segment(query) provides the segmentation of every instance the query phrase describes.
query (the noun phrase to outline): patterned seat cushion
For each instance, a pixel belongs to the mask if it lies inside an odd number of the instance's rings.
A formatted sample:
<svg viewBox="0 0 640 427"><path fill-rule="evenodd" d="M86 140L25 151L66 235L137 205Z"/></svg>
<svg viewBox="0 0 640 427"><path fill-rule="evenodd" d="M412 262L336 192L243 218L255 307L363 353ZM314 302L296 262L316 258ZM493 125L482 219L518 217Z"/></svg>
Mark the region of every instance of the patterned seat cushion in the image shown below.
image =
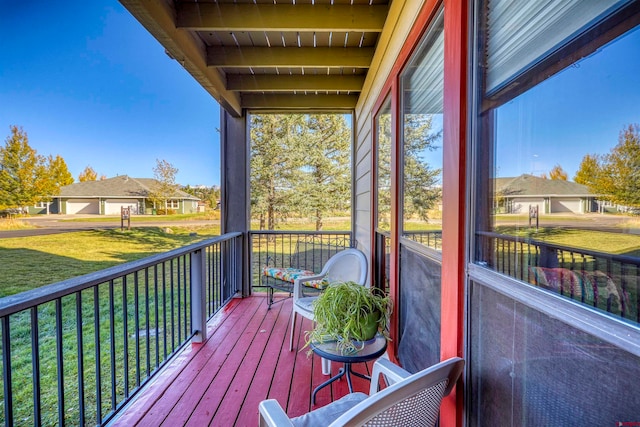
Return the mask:
<svg viewBox="0 0 640 427"><path fill-rule="evenodd" d="M263 267L262 274L266 276L271 277L287 282L293 283L298 277L311 276L317 274L312 271L300 269L291 268ZM321 279L303 282L303 285L318 289L324 289L329 285L329 281L325 278Z"/></svg>

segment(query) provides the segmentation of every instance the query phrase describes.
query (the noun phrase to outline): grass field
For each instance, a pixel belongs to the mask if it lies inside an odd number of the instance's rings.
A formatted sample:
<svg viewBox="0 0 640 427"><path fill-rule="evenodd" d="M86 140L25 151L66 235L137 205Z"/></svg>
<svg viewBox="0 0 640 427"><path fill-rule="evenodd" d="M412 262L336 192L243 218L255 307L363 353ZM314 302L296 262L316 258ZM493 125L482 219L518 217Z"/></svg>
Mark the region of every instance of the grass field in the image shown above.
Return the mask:
<svg viewBox="0 0 640 427"><path fill-rule="evenodd" d="M626 255L640 257L640 235L636 234L606 232L597 230L571 229L547 228L540 228L540 230L516 228L508 226L501 226L496 228L496 232L513 235L516 235L559 245L564 246L579 248L620 255Z"/></svg>
<svg viewBox="0 0 640 427"><path fill-rule="evenodd" d="M134 228L127 230L94 230L27 237L0 239L0 265L2 265L2 274L0 278L0 297L11 295L48 284L96 271L126 262L139 259L215 236L220 234L219 226L203 227L171 227L172 233L167 233L165 228L154 227Z"/></svg>

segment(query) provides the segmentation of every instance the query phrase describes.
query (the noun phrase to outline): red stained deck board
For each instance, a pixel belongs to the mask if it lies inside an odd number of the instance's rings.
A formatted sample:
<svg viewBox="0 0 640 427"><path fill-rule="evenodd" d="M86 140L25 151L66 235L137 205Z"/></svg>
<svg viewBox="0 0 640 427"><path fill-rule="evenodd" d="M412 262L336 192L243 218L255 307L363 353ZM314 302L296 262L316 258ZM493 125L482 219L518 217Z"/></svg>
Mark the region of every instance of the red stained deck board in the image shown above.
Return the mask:
<svg viewBox="0 0 640 427"><path fill-rule="evenodd" d="M258 418L257 404L267 396L268 387L273 378L274 364L272 359L263 363L263 356L269 359L273 358L265 354L269 344L272 339L276 340L276 350L282 347L282 338L274 330L279 317L281 307L274 307L270 310L266 310L262 322L253 338L245 355L242 359L238 370L232 380L215 415L217 425L251 425L256 423ZM241 411L242 403L248 400L257 400L252 408L247 412L255 412L251 423L247 424L236 423L237 416ZM255 397L249 397L251 386L254 382L258 383L256 389L253 390ZM264 396L257 401L259 394ZM261 389L265 392L260 393ZM279 337L281 342L277 341Z"/></svg>
<svg viewBox="0 0 640 427"><path fill-rule="evenodd" d="M137 425L143 418L151 413L158 412L162 409L170 410L173 405L165 405L165 402L176 401L176 395L182 395L182 386L186 387L189 383L175 381L186 371L195 369L197 359L196 355L202 351L206 352L211 350L204 344L194 344L186 346L160 371L152 379L139 393L139 395L132 403L111 425L116 426L128 426ZM235 311L239 306L240 300L236 299L231 301L227 306L211 319L208 324L208 337L215 333L219 336L232 329L233 319L242 313L242 310Z"/></svg>
<svg viewBox="0 0 640 427"><path fill-rule="evenodd" d="M329 378L321 374L321 362L318 356L307 357L307 349L289 352L289 336L291 313L291 299L275 305L269 311L263 295L234 300L208 323L208 340L202 344L187 345L139 394L136 399L111 425L134 426L163 425L173 427L187 425L234 426L257 425L259 402L267 398L276 398L291 418L311 410L311 393L314 387ZM343 378L319 393L315 407L323 406L347 393L347 382ZM304 347L304 331L312 328L312 323L307 319L298 322L294 336L299 350ZM354 377L355 390L367 392L369 385L367 381ZM353 366L359 372L367 372L363 363ZM334 362L332 368L334 375L342 364Z"/></svg>
<svg viewBox="0 0 640 427"><path fill-rule="evenodd" d="M177 425L195 425L200 426L207 425L216 412L231 383L245 357L249 345L262 322L262 318L257 315L260 305L247 311L252 317L245 316L241 321L234 323L234 329L240 333L228 335L223 341L214 340L220 344L217 350L207 362L206 367L191 384L181 400L196 402L194 409L186 405L176 405L162 425L173 427ZM245 319L250 320L245 324ZM207 342L212 342L214 337Z"/></svg>
<svg viewBox="0 0 640 427"><path fill-rule="evenodd" d="M278 354L283 347L288 346L288 336L287 332L290 320L290 308L282 306L277 321L267 343L258 365L257 371L249 388L246 396L238 413L235 423L236 426L253 425L258 421L258 405L262 400L267 399L272 383L282 381L287 379L275 378L275 372L277 360L274 356Z"/></svg>

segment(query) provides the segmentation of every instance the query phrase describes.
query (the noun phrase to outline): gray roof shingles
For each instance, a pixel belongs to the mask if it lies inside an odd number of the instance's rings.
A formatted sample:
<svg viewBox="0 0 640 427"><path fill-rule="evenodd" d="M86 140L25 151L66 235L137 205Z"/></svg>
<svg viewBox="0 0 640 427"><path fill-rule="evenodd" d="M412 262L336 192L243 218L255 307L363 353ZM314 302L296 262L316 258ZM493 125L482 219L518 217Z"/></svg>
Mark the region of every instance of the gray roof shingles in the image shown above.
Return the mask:
<svg viewBox="0 0 640 427"><path fill-rule="evenodd" d="M102 180L80 182L61 187L61 189L59 197L68 198L94 198L98 197L107 198L139 198L148 197L152 189L160 184L157 180L150 178L131 178L126 175L122 175ZM180 190L177 190L172 197L183 199L198 200L198 198Z"/></svg>
<svg viewBox="0 0 640 427"><path fill-rule="evenodd" d="M561 180L553 180L534 176L528 174L524 174L514 178L495 178L496 191L500 192L505 196L525 196L542 195L549 196L553 195L576 196L594 196L586 186L574 182Z"/></svg>

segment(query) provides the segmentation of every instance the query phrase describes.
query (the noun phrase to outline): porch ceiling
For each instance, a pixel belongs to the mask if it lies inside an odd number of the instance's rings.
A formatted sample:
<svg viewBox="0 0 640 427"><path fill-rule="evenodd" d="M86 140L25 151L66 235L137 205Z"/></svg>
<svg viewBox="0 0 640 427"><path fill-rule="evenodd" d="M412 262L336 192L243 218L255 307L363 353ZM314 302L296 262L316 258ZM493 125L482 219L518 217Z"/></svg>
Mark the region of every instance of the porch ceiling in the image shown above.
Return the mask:
<svg viewBox="0 0 640 427"><path fill-rule="evenodd" d="M119 0L165 48L168 55L176 60L230 113L237 116L245 109L350 110L354 109L373 59L375 49L389 10L389 0L220 0Z"/></svg>

